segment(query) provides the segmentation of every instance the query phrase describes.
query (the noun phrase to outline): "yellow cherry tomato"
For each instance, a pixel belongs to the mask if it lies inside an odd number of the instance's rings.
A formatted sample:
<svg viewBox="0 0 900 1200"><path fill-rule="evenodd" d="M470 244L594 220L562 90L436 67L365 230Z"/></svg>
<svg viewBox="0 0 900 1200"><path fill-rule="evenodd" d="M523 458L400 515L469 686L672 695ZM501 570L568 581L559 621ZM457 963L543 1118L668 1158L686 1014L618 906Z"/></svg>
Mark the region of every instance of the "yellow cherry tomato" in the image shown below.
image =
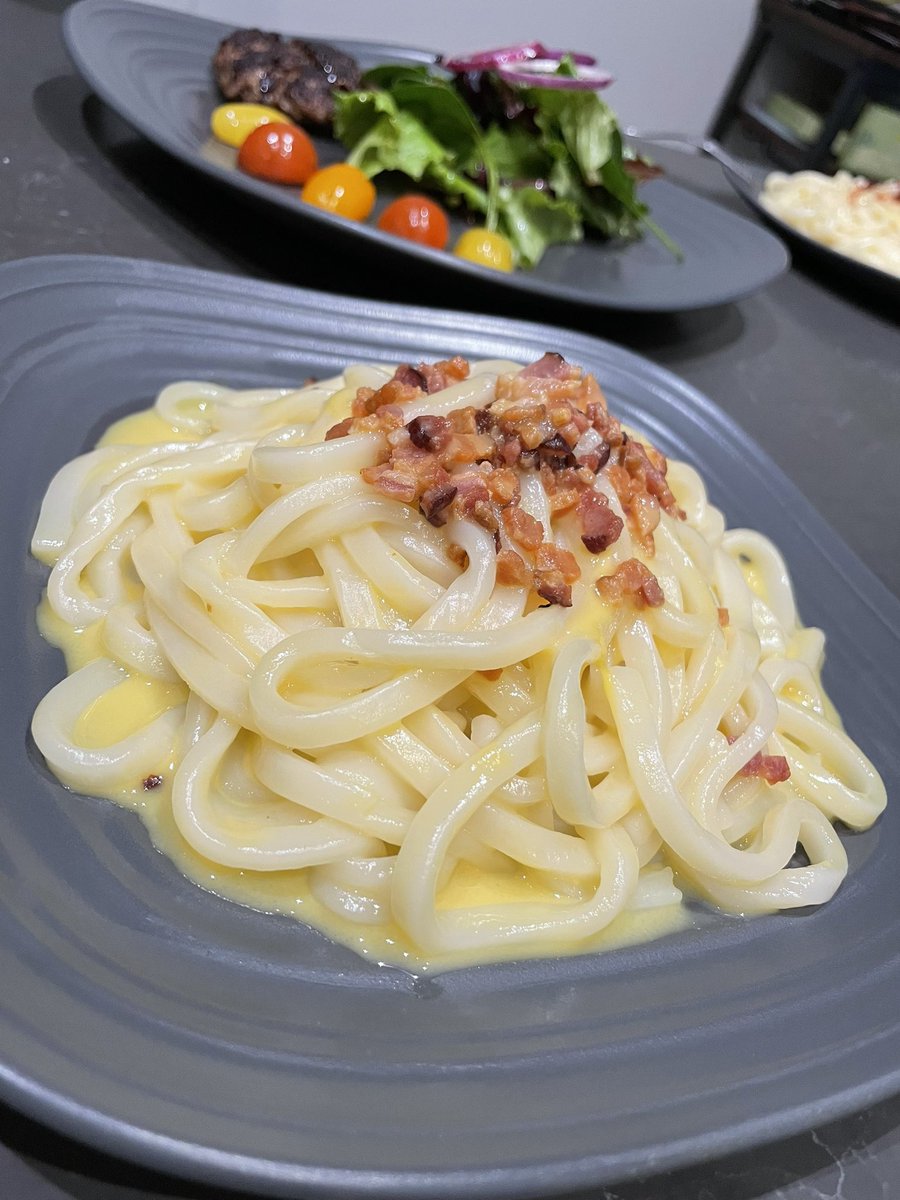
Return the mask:
<svg viewBox="0 0 900 1200"><path fill-rule="evenodd" d="M454 248L454 254L469 261L501 271L510 272L513 268L513 254L512 247L508 240L502 235L482 227L468 229L460 236Z"/></svg>
<svg viewBox="0 0 900 1200"><path fill-rule="evenodd" d="M352 220L363 221L369 216L374 205L376 194L373 184L361 170L347 163L338 163L319 169L304 185L301 194L303 200L317 207Z"/></svg>
<svg viewBox="0 0 900 1200"><path fill-rule="evenodd" d="M230 146L239 148L251 132L262 125L274 123L293 125L289 118L271 106L248 103L232 103L219 106L212 113L210 123L211 132L216 139Z"/></svg>

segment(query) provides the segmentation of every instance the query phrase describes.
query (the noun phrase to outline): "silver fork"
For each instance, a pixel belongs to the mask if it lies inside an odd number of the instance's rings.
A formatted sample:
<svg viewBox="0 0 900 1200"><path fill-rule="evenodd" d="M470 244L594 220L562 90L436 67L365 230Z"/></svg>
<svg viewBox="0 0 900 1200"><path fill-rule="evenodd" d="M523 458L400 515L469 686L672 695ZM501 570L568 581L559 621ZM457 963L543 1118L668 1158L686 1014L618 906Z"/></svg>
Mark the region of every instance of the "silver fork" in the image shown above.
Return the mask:
<svg viewBox="0 0 900 1200"><path fill-rule="evenodd" d="M624 131L628 137L653 144L678 146L701 151L727 168L754 189L758 187L758 181L754 176L751 167L747 163L735 158L715 139L698 135L670 132L646 132L627 127Z"/></svg>

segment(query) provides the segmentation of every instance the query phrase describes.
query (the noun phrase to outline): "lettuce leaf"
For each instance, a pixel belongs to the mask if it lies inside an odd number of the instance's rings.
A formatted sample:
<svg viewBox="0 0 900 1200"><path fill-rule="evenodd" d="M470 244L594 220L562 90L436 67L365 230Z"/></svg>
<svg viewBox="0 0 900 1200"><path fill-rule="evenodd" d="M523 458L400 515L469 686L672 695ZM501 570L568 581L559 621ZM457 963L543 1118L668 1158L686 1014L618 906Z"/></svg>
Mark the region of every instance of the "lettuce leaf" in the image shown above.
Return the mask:
<svg viewBox="0 0 900 1200"><path fill-rule="evenodd" d="M502 187L500 193L499 215L501 228L513 246L520 264L527 267L535 266L549 245L578 242L583 239L583 227L578 206L570 201L556 197L547 190L539 190L533 187L514 188Z"/></svg>
<svg viewBox="0 0 900 1200"><path fill-rule="evenodd" d="M400 107L391 93L380 91L335 94L335 134L350 149L346 160L372 178L385 171L401 172L414 181L431 184L444 193L464 200L471 210L486 212L488 204L486 192L459 170L457 154L445 145L413 112Z"/></svg>
<svg viewBox="0 0 900 1200"><path fill-rule="evenodd" d="M582 240L585 226L609 238L637 237L643 223L677 254L677 248L649 221L647 207L638 199L634 179L624 170L622 141L613 112L595 92L532 87L522 91L527 107L521 119L483 127L450 78L436 74L426 65L384 65L368 71L363 79L368 90L335 94L335 133L349 151L347 160L373 178L382 172L399 172L482 215L489 230L498 227L508 236L520 265L535 266L549 245ZM561 73L575 69L563 60ZM542 180L545 186L528 186Z"/></svg>

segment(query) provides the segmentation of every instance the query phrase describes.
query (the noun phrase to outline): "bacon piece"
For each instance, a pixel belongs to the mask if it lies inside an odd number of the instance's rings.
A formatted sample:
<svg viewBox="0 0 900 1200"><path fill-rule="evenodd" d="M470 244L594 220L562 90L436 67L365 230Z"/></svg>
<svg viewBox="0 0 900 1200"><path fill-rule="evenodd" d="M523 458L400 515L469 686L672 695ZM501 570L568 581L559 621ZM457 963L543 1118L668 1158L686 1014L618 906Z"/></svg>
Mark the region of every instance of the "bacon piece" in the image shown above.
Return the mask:
<svg viewBox="0 0 900 1200"><path fill-rule="evenodd" d="M585 486L594 486L592 477L587 485L575 469L565 468L559 471L554 471L544 463L540 470L541 481L550 503L552 516L567 512L576 507Z"/></svg>
<svg viewBox="0 0 900 1200"><path fill-rule="evenodd" d="M362 469L361 474L363 480L371 485L378 491L386 497L410 504L415 503L420 493L413 476L391 468L389 464L385 463L374 467Z"/></svg>
<svg viewBox="0 0 900 1200"><path fill-rule="evenodd" d="M520 497L520 486L515 472L509 468L498 467L493 469L487 477L486 482L492 499L503 508L513 504L518 504Z"/></svg>
<svg viewBox="0 0 900 1200"><path fill-rule="evenodd" d="M519 554L512 550L502 548L497 555L497 584L524 586L530 586L532 582L532 572Z"/></svg>
<svg viewBox="0 0 900 1200"><path fill-rule="evenodd" d="M447 518L446 510L457 496L457 488L451 482L434 485L423 493L420 502L420 507L423 514L432 525L440 527L446 524Z"/></svg>
<svg viewBox="0 0 900 1200"><path fill-rule="evenodd" d="M502 432L508 436L516 435L525 450L536 450L542 443L555 436L556 431L549 419L546 407L541 403L520 403L506 406L495 405L495 412Z"/></svg>
<svg viewBox="0 0 900 1200"><path fill-rule="evenodd" d="M144 790L154 790L163 784L163 776L159 774L150 774L142 782L142 786Z"/></svg>
<svg viewBox="0 0 900 1200"><path fill-rule="evenodd" d="M542 523L516 505L503 509L502 517L505 530L510 539L525 550L535 552L544 540L544 529Z"/></svg>
<svg viewBox="0 0 900 1200"><path fill-rule="evenodd" d="M681 512L666 480L666 461L664 456L653 447L645 447L642 443L630 438L625 448L623 465L633 479L639 483L642 488L657 499L662 506L671 516L682 516Z"/></svg>
<svg viewBox="0 0 900 1200"><path fill-rule="evenodd" d="M730 615L727 607L717 607L718 622L721 628L725 628L729 626L730 622Z"/></svg>
<svg viewBox="0 0 900 1200"><path fill-rule="evenodd" d="M593 489L582 492L578 501L577 512L582 528L582 541L589 552L596 554L604 551L618 540L624 527L622 519L610 509L607 497Z"/></svg>
<svg viewBox="0 0 900 1200"><path fill-rule="evenodd" d="M556 471L575 464L575 459L570 446L561 433L556 433L540 444L537 449L537 459L540 464L549 466L552 470Z"/></svg>
<svg viewBox="0 0 900 1200"><path fill-rule="evenodd" d="M421 372L417 370L410 364L401 364L396 368L393 378L408 387L417 388L423 391L427 391L426 381Z"/></svg>
<svg viewBox="0 0 900 1200"><path fill-rule="evenodd" d="M474 410L474 417L476 432L481 433L487 433L491 431L496 423L494 416L489 407Z"/></svg>
<svg viewBox="0 0 900 1200"><path fill-rule="evenodd" d="M740 769L740 776L757 777L762 779L770 785L790 779L791 771L786 757L779 755L770 755L758 752Z"/></svg>
<svg viewBox="0 0 900 1200"><path fill-rule="evenodd" d="M351 433L354 421L354 417L348 417L327 430L324 441L333 440L347 436Z"/></svg>
<svg viewBox="0 0 900 1200"><path fill-rule="evenodd" d="M634 557L624 562L610 575L599 578L595 584L601 598L611 603L617 603L627 599L639 608L648 607L661 607L666 600L658 581L645 565Z"/></svg>
<svg viewBox="0 0 900 1200"><path fill-rule="evenodd" d="M535 556L535 570L541 572L558 571L566 583L570 583L579 579L581 575L581 570L573 554L569 551L550 543L544 543L538 549Z"/></svg>
<svg viewBox="0 0 900 1200"><path fill-rule="evenodd" d="M473 519L490 533L494 535L496 550L500 550L499 527L499 520L494 506L488 500L477 500L472 507L471 514Z"/></svg>
<svg viewBox="0 0 900 1200"><path fill-rule="evenodd" d="M470 370L469 362L460 356L456 356L450 360L443 360L433 364L419 363L418 372L424 380L424 389L428 394L432 394L468 377Z"/></svg>
<svg viewBox="0 0 900 1200"><path fill-rule="evenodd" d="M450 421L445 417L433 415L423 415L415 418L406 425L412 445L431 453L440 453L448 446L453 435L453 427Z"/></svg>
<svg viewBox="0 0 900 1200"><path fill-rule="evenodd" d="M467 569L469 562L468 554L463 547L456 543L451 543L447 548L447 555L451 562L452 562L463 570Z"/></svg>
<svg viewBox="0 0 900 1200"><path fill-rule="evenodd" d="M396 378L392 378L376 390L365 387L358 388L351 410L354 417L362 417L370 415L383 406L408 403L420 397L422 393L419 387L407 384Z"/></svg>
<svg viewBox="0 0 900 1200"><path fill-rule="evenodd" d="M557 352L546 352L539 360L527 366L520 372L520 376L526 378L544 378L569 379L580 376L578 368L571 365Z"/></svg>
<svg viewBox="0 0 900 1200"><path fill-rule="evenodd" d="M535 571L533 578L534 588L538 595L551 604L557 604L563 607L571 607L572 601L571 586L566 583L561 571L555 570L548 571Z"/></svg>
<svg viewBox="0 0 900 1200"><path fill-rule="evenodd" d="M452 434L448 444L441 453L441 461L448 468L457 464L467 464L479 462L490 462L494 456L494 447L492 439L486 435L473 434Z"/></svg>
<svg viewBox="0 0 900 1200"><path fill-rule="evenodd" d="M472 513L476 504L489 502L490 496L484 475L476 469L453 475L453 482L457 485L458 491L455 507L458 515L465 517Z"/></svg>

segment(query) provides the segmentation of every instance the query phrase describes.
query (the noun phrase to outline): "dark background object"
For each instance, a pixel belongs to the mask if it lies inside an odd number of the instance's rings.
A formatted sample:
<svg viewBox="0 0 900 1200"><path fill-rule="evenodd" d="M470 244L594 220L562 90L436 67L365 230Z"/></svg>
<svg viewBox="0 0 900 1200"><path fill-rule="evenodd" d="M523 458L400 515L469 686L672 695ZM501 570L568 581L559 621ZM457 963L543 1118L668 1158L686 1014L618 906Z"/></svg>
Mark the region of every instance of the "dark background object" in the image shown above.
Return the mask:
<svg viewBox="0 0 900 1200"><path fill-rule="evenodd" d="M711 134L735 153L766 160L787 170L813 169L831 173L836 167L835 140L842 131L850 131L869 102L900 109L900 17L879 5L845 0L813 0L809 3L796 3L791 0L761 0L748 46L711 125ZM779 116L770 99L776 94L803 106L808 129Z"/></svg>

